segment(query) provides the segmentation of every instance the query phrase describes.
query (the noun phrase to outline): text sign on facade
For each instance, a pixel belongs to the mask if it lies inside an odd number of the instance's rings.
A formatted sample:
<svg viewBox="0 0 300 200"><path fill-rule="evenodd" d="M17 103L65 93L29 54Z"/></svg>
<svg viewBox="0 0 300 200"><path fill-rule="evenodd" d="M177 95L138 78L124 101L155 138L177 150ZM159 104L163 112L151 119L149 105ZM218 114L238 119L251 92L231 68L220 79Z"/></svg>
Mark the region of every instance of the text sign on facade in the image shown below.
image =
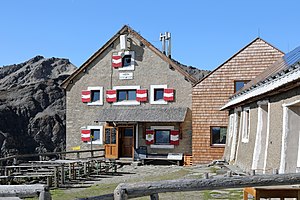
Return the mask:
<svg viewBox="0 0 300 200"><path fill-rule="evenodd" d="M126 80L133 79L133 72L127 72L125 73L119 73L119 79L122 80Z"/></svg>

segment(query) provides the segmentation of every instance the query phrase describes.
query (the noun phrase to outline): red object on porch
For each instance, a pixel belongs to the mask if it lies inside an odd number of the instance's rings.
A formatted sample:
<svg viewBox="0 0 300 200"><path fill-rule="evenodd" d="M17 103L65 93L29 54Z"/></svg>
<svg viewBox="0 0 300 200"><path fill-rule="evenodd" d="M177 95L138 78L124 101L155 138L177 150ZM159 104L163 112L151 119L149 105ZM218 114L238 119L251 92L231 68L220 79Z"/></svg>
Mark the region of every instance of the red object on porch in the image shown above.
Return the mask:
<svg viewBox="0 0 300 200"><path fill-rule="evenodd" d="M154 144L154 130L146 130L146 143L147 145Z"/></svg>

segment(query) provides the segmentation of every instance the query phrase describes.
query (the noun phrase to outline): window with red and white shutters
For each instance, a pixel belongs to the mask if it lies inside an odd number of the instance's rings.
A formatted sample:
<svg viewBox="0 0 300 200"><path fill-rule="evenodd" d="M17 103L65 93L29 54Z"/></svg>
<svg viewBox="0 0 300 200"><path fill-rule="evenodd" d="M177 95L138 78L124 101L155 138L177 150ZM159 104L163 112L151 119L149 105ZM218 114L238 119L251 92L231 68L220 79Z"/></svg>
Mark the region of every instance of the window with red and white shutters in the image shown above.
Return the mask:
<svg viewBox="0 0 300 200"><path fill-rule="evenodd" d="M170 137L170 144L173 145L179 145L179 130L171 130Z"/></svg>
<svg viewBox="0 0 300 200"><path fill-rule="evenodd" d="M112 67L114 68L118 68L122 67L123 63L122 65L122 56L120 55L112 55Z"/></svg>
<svg viewBox="0 0 300 200"><path fill-rule="evenodd" d="M82 93L82 97L81 98L83 103L91 102L91 91L89 90L83 90Z"/></svg>
<svg viewBox="0 0 300 200"><path fill-rule="evenodd" d="M116 102L117 98L117 95L116 90L107 90L106 93L106 101L110 103Z"/></svg>
<svg viewBox="0 0 300 200"><path fill-rule="evenodd" d="M147 145L154 144L154 130L146 130L146 143Z"/></svg>
<svg viewBox="0 0 300 200"><path fill-rule="evenodd" d="M91 130L89 129L82 129L81 132L81 140L84 142L89 142L90 140Z"/></svg>
<svg viewBox="0 0 300 200"><path fill-rule="evenodd" d="M164 89L164 100L167 101L174 101L174 89L169 88L165 88L167 89Z"/></svg>
<svg viewBox="0 0 300 200"><path fill-rule="evenodd" d="M143 102L147 102L148 98L147 94L147 90L145 89L139 89L137 90L136 91L136 101Z"/></svg>

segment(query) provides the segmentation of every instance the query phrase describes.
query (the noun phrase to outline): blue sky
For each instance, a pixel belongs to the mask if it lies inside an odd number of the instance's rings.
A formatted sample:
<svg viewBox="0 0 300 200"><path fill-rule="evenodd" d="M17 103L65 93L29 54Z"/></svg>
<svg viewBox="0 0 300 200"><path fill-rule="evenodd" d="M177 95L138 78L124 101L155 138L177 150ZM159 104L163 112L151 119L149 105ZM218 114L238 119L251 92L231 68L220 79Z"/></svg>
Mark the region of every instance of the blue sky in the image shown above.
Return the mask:
<svg viewBox="0 0 300 200"><path fill-rule="evenodd" d="M126 23L157 47L162 48L159 39L159 34L168 31L172 33L172 57L184 64L211 70L217 67L246 45L259 36L281 50L287 52L300 45L300 0L294 0L211 0L207 1L199 0L187 0L183 1L175 0L130 0L126 1L122 0L27 0L0 0L0 66L20 63L38 55L46 57L55 57L68 58L74 65L79 66L104 44L108 40Z"/></svg>

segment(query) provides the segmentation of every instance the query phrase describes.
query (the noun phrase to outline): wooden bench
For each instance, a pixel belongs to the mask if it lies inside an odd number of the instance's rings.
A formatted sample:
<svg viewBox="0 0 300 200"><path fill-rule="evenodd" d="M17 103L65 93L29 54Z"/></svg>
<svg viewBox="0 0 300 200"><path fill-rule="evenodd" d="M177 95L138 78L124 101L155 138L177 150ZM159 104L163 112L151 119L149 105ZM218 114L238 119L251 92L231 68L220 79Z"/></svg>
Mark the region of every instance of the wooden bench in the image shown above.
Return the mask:
<svg viewBox="0 0 300 200"><path fill-rule="evenodd" d="M270 186L266 187L248 187L244 188L244 200L248 200L248 196L249 194L253 196L255 200L259 200L261 198L279 198L282 200L283 200L286 198L295 198L299 200L300 200L300 187L298 186Z"/></svg>
<svg viewBox="0 0 300 200"><path fill-rule="evenodd" d="M181 153L170 153L168 154L147 154L146 157L142 158L141 160L143 165L150 162L157 161L165 161L172 164L177 164L179 166L183 159L183 154Z"/></svg>

